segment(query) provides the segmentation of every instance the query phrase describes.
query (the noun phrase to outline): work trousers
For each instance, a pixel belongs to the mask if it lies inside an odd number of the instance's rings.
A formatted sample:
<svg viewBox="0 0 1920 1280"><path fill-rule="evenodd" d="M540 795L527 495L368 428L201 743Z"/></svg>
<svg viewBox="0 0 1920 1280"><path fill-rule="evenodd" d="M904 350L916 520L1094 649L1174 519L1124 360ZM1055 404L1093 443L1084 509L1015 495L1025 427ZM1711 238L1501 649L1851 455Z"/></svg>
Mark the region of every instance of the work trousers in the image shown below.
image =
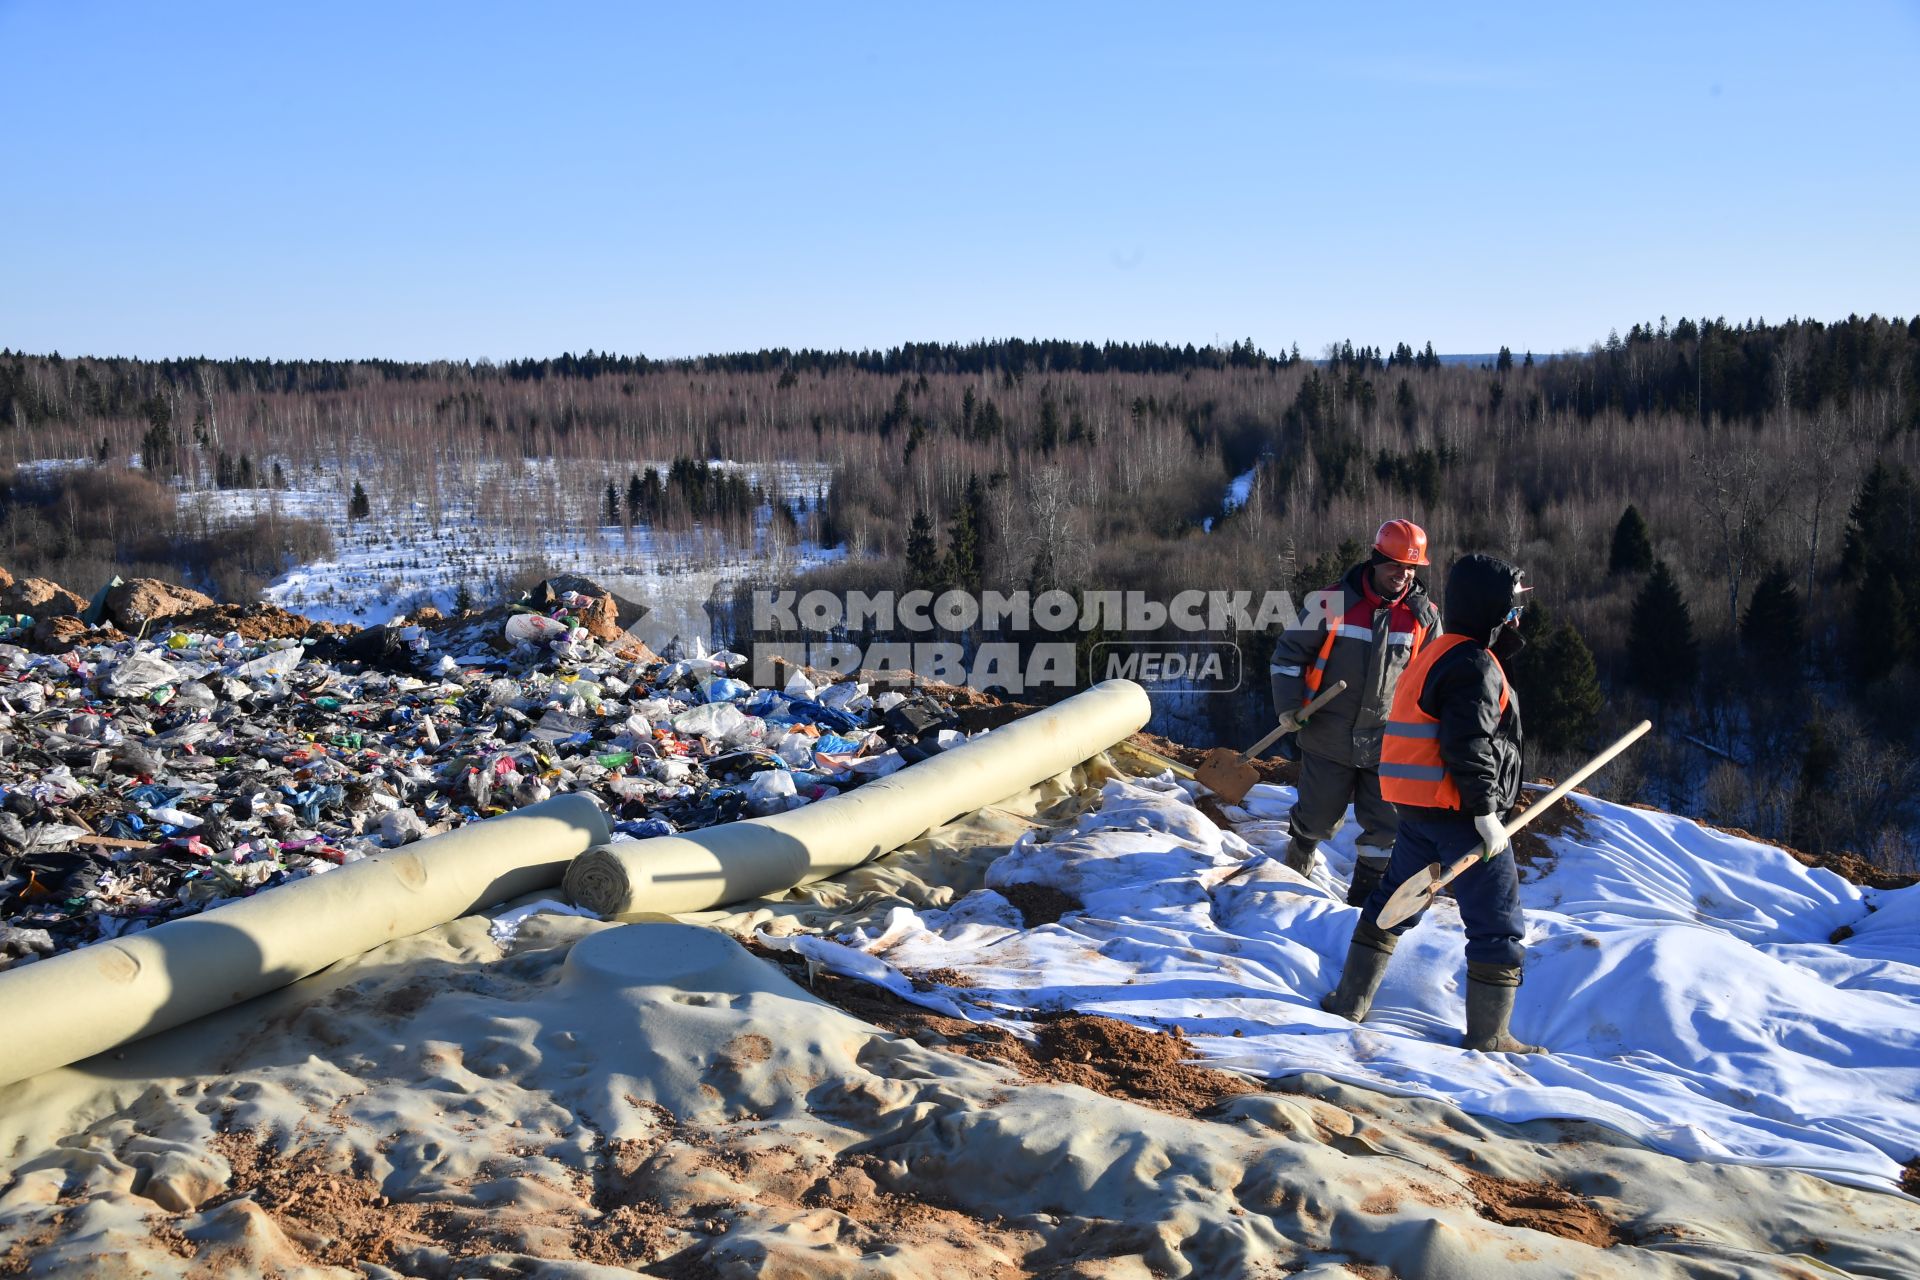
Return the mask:
<svg viewBox="0 0 1920 1280"><path fill-rule="evenodd" d="M1465 958L1471 963L1517 967L1523 963L1525 922L1519 900L1517 866L1510 848L1490 861L1476 862L1447 887L1456 900L1466 935ZM1379 914L1394 892L1434 862L1446 865L1480 845L1480 835L1469 821L1402 817L1386 875L1362 908L1362 921L1377 928ZM1385 931L1395 935L1402 934L1422 918L1419 914Z"/></svg>
<svg viewBox="0 0 1920 1280"><path fill-rule="evenodd" d="M1304 749L1300 753L1296 803L1290 813L1290 831L1295 840L1316 845L1330 838L1341 826L1347 806L1352 804L1361 829L1356 852L1364 859L1385 861L1394 843L1399 818L1393 805L1382 798L1377 768L1362 768L1346 765Z"/></svg>

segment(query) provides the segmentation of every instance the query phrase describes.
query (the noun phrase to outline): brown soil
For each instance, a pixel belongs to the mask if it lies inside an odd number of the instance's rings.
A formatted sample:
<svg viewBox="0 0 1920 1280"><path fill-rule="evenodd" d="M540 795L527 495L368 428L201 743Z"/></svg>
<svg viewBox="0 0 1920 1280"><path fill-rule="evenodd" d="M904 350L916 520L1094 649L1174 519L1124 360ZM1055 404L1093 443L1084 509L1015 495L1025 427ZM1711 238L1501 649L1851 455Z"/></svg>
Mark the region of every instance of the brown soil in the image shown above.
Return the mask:
<svg viewBox="0 0 1920 1280"><path fill-rule="evenodd" d="M1910 1195L1920 1197L1920 1156L1916 1156L1905 1163L1900 1184L1901 1190Z"/></svg>
<svg viewBox="0 0 1920 1280"><path fill-rule="evenodd" d="M271 605L257 603L246 605L222 604L168 617L158 624L171 629L222 635L229 631L238 632L243 639L252 641L269 639L344 636L360 630L356 625L314 621Z"/></svg>
<svg viewBox="0 0 1920 1280"><path fill-rule="evenodd" d="M1233 824L1213 796L1203 793L1195 797L1195 806L1206 818L1223 831L1233 831Z"/></svg>
<svg viewBox="0 0 1920 1280"><path fill-rule="evenodd" d="M1082 909L1083 904L1071 894L1054 887L1040 884L1021 883L1005 887L1000 892L1019 912L1026 927L1030 929L1038 926L1057 922L1062 916Z"/></svg>
<svg viewBox="0 0 1920 1280"><path fill-rule="evenodd" d="M297 1154L284 1156L252 1133L217 1134L210 1143L234 1169L229 1191L202 1207L202 1211L244 1198L258 1205L313 1264L348 1267L363 1262L388 1265L399 1251L429 1244L461 1257L524 1250L524 1234L533 1228L558 1226L569 1230L567 1257L611 1265L643 1265L659 1256L670 1236L668 1221L643 1205L626 1205L605 1216L586 1210L592 1191L584 1187L582 1212L514 1212L496 1207L483 1210L440 1202L389 1201L374 1180L355 1173L330 1173Z"/></svg>
<svg viewBox="0 0 1920 1280"><path fill-rule="evenodd" d="M725 1146L719 1136L682 1124L662 1107L628 1100L655 1117L657 1137L646 1141L618 1141L610 1144L611 1165L597 1199L615 1226L629 1213L638 1215L640 1230L656 1239L653 1255L660 1258L662 1220L653 1197L656 1188L677 1178L674 1165L659 1158L670 1149L694 1149L698 1165L719 1170L755 1188L753 1205L696 1205L692 1217L679 1220L681 1234L723 1235L737 1218L782 1220L826 1208L851 1220L852 1230L841 1241L872 1251L903 1244L951 1257L938 1273L966 1280L996 1280L1028 1273L978 1259L983 1244L1015 1258L1030 1253L1039 1241L996 1220L978 1218L912 1186L912 1174L871 1155L805 1154L785 1145L745 1152ZM676 1280L706 1280L715 1273L696 1248L653 1264L646 1272Z"/></svg>
<svg viewBox="0 0 1920 1280"><path fill-rule="evenodd" d="M953 988L968 988L975 985L974 980L967 974L956 969L942 967L934 969L908 973L909 978L914 982L916 990L925 990L937 985Z"/></svg>
<svg viewBox="0 0 1920 1280"><path fill-rule="evenodd" d="M1859 854L1843 850L1814 854L1805 852L1781 841L1758 835L1737 827L1723 826L1696 819L1690 819L1703 828L1780 849L1805 866L1830 870L1852 884L1883 890L1906 888L1920 882L1920 874L1897 872L1878 866ZM1625 806L1653 813L1669 813L1650 804L1635 802ZM1573 809L1570 803L1564 800L1554 806L1555 812L1563 807ZM1544 826L1551 814L1542 817L1537 826ZM1583 788L1574 788L1577 794L1590 794ZM1562 834L1547 827L1546 834ZM1581 834L1577 827L1568 834Z"/></svg>
<svg viewBox="0 0 1920 1280"><path fill-rule="evenodd" d="M1479 1201L1478 1210L1481 1216L1503 1225L1527 1228L1604 1249L1619 1243L1625 1238L1620 1227L1581 1198L1555 1183L1511 1181L1473 1170L1464 1170L1465 1180Z"/></svg>
<svg viewBox="0 0 1920 1280"><path fill-rule="evenodd" d="M1524 866L1537 868L1544 872L1553 869L1557 857L1547 842L1549 837L1583 838L1587 833L1582 812L1570 799L1562 797L1512 839L1515 860ZM1523 792L1521 808L1526 808L1527 798Z"/></svg>
<svg viewBox="0 0 1920 1280"><path fill-rule="evenodd" d="M1034 1019L1035 1040L1030 1043L1002 1028L943 1016L901 1000L880 987L822 972L811 981L814 993L857 1017L893 1033L969 1057L1004 1063L1035 1082L1071 1083L1108 1096L1134 1101L1176 1114L1199 1115L1227 1097L1258 1091L1259 1086L1241 1077L1194 1063L1192 1046L1178 1029L1165 1033L1113 1019L1070 1012L1039 1014ZM805 964L782 953L749 947L805 985Z"/></svg>
<svg viewBox="0 0 1920 1280"><path fill-rule="evenodd" d="M17 1237L0 1250L0 1277L25 1276L36 1259L39 1250L57 1241L64 1232L69 1214L63 1211L54 1214L48 1222Z"/></svg>
<svg viewBox="0 0 1920 1280"><path fill-rule="evenodd" d="M96 644L116 644L128 638L110 623L90 628L76 615L59 615L38 620L28 633L27 646L40 653L55 654L68 652L75 648Z"/></svg>
<svg viewBox="0 0 1920 1280"><path fill-rule="evenodd" d="M1781 849L1805 866L1829 870L1853 884L1883 890L1906 888L1920 882L1920 874L1894 872L1876 865L1857 853L1840 850L1816 854L1806 853L1782 842L1755 835L1740 828L1716 826L1705 822L1698 823L1705 828Z"/></svg>

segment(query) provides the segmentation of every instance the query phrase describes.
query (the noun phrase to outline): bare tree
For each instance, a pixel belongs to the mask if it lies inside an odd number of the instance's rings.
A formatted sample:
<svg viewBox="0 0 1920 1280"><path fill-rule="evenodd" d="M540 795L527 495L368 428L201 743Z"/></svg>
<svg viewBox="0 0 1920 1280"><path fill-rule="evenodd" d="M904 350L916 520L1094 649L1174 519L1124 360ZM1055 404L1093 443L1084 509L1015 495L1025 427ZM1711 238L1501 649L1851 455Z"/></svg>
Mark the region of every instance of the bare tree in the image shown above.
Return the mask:
<svg viewBox="0 0 1920 1280"><path fill-rule="evenodd" d="M1742 584L1755 567L1768 520L1778 511L1788 493L1785 478L1772 473L1765 453L1756 446L1744 443L1726 449L1692 454L1694 492L1711 533L1714 555L1727 586L1729 632L1738 631L1738 607Z"/></svg>

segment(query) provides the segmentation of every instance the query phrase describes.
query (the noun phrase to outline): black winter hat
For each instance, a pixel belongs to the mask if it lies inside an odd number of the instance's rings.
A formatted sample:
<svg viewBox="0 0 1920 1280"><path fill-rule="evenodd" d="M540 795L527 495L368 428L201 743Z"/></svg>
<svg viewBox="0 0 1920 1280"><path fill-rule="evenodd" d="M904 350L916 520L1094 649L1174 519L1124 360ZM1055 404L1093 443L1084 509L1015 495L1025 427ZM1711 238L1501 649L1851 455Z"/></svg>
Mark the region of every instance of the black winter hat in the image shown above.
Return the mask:
<svg viewBox="0 0 1920 1280"><path fill-rule="evenodd" d="M1523 572L1505 560L1482 553L1471 553L1455 561L1448 574L1443 610L1445 632L1469 636L1491 646L1522 588Z"/></svg>

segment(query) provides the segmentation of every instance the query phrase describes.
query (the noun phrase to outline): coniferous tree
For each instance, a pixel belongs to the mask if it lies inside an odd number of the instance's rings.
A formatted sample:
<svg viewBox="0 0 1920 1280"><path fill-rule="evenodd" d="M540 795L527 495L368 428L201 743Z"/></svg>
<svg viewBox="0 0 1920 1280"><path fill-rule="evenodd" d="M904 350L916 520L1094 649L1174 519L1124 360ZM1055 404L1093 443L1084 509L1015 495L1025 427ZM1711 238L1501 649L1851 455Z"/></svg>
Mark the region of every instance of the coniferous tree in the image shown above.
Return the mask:
<svg viewBox="0 0 1920 1280"><path fill-rule="evenodd" d="M1788 841L1797 848L1810 853L1824 852L1829 844L1828 834L1834 810L1829 797L1833 773L1839 762L1839 757L1821 720L1815 719L1807 726L1799 779L1795 788L1788 817Z"/></svg>
<svg viewBox="0 0 1920 1280"><path fill-rule="evenodd" d="M356 521L367 518L371 513L370 500L361 482L357 480L353 484L348 513L349 519Z"/></svg>
<svg viewBox="0 0 1920 1280"><path fill-rule="evenodd" d="M949 542L946 577L952 585L962 590L978 592L980 588L980 562L979 531L975 522L977 509L974 498L979 482L977 475L970 477L967 493L956 507L949 523Z"/></svg>
<svg viewBox="0 0 1920 1280"><path fill-rule="evenodd" d="M1876 551L1888 510L1895 476L1884 463L1877 460L1863 480L1850 511L1843 542L1840 570L1843 581L1854 582L1863 578Z"/></svg>
<svg viewBox="0 0 1920 1280"><path fill-rule="evenodd" d="M605 504L606 524L616 524L620 522L620 502L619 493L614 483L609 480L605 492Z"/></svg>
<svg viewBox="0 0 1920 1280"><path fill-rule="evenodd" d="M1530 608L1520 633L1528 644L1505 666L1519 693L1528 744L1554 751L1574 750L1586 745L1604 700L1593 656L1583 637L1569 622L1551 620L1542 606Z"/></svg>
<svg viewBox="0 0 1920 1280"><path fill-rule="evenodd" d="M1699 674L1699 653L1687 604L1664 561L1655 561L1649 578L1637 596L1632 611L1629 634L1628 673L1631 682L1663 706L1690 693Z"/></svg>
<svg viewBox="0 0 1920 1280"><path fill-rule="evenodd" d="M932 522L924 509L916 508L910 524L906 547L908 574L911 586L918 589L937 590L941 577L941 559L934 538Z"/></svg>
<svg viewBox="0 0 1920 1280"><path fill-rule="evenodd" d="M824 492L816 492L815 511L815 535L822 549L838 546L846 539L836 515L837 508L836 491L838 479Z"/></svg>
<svg viewBox="0 0 1920 1280"><path fill-rule="evenodd" d="M472 610L475 606L475 601L470 586L463 580L458 586L454 602L454 609L457 614L463 614Z"/></svg>
<svg viewBox="0 0 1920 1280"><path fill-rule="evenodd" d="M1776 563L1757 586L1741 623L1740 643L1752 657L1774 674L1785 675L1797 666L1805 641L1804 621L1800 598L1790 573L1783 564Z"/></svg>
<svg viewBox="0 0 1920 1280"><path fill-rule="evenodd" d="M1855 626L1854 665L1855 674L1862 683L1873 682L1889 674L1899 662L1911 656L1914 650L1907 597L1898 579L1890 576L1864 584L1857 595L1854 613Z"/></svg>
<svg viewBox="0 0 1920 1280"><path fill-rule="evenodd" d="M1396 414L1403 431L1412 431L1417 424L1418 418L1418 407L1411 385L1405 377L1399 379L1395 394ZM1409 353L1408 360L1412 358Z"/></svg>
<svg viewBox="0 0 1920 1280"><path fill-rule="evenodd" d="M1636 506L1630 504L1623 513L1614 532L1609 564L1609 575L1646 572L1653 567L1654 555L1648 527Z"/></svg>
<svg viewBox="0 0 1920 1280"><path fill-rule="evenodd" d="M1050 396L1043 396L1041 403L1038 443L1043 452L1051 454L1058 445L1061 435L1061 426L1058 408Z"/></svg>
<svg viewBox="0 0 1920 1280"><path fill-rule="evenodd" d="M276 460L273 465L272 472L272 481L274 489L283 490L289 488L287 478L282 463Z"/></svg>

